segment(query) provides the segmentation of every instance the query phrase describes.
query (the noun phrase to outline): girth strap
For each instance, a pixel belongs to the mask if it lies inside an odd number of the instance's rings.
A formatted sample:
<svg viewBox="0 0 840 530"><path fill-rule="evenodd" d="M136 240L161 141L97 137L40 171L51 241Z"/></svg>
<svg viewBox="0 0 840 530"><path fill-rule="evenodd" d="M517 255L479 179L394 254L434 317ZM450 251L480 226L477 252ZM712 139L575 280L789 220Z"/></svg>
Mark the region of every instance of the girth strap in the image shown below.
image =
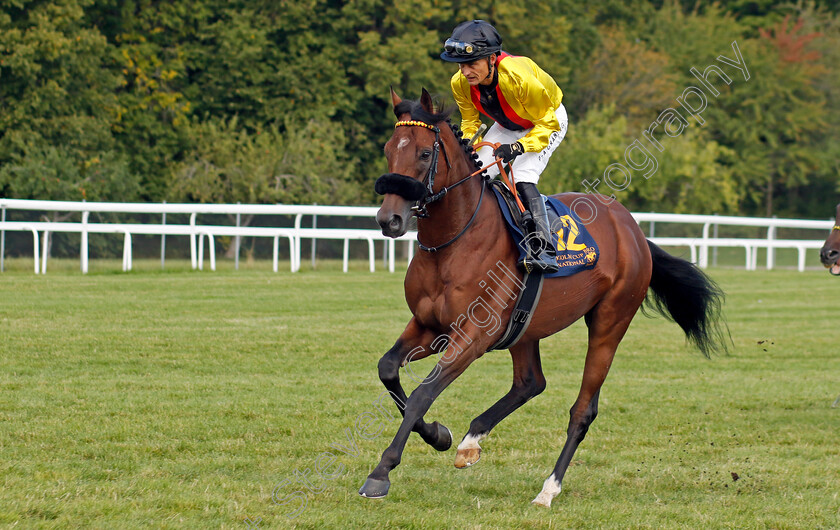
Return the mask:
<svg viewBox="0 0 840 530"><path fill-rule="evenodd" d="M522 336L529 326L534 311L540 299L544 278L543 273L542 272L527 273L523 281L525 286L520 293L519 297L512 313L507 329L500 339L486 351L500 350L507 349L515 344Z"/></svg>

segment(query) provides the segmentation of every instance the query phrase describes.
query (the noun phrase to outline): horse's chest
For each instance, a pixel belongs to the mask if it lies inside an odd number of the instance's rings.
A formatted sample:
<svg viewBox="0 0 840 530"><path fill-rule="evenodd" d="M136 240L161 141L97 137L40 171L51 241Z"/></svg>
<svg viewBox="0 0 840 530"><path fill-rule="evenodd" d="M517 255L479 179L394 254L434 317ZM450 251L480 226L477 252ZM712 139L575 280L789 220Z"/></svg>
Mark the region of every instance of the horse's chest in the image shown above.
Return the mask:
<svg viewBox="0 0 840 530"><path fill-rule="evenodd" d="M448 329L449 325L456 319L459 307L459 296L454 292L441 291L443 292L425 293L417 298L411 306L412 312L417 320L426 327L432 329Z"/></svg>
<svg viewBox="0 0 840 530"><path fill-rule="evenodd" d="M416 320L426 328L448 332L452 323L457 322L461 315L468 311L470 305L481 293L479 285L470 274L465 273L464 267L451 265L441 266L436 262L414 259L406 279L406 298L410 309Z"/></svg>
<svg viewBox="0 0 840 530"><path fill-rule="evenodd" d="M444 296L423 296L418 298L411 308L412 312L417 320L425 327L434 329L440 327L446 305Z"/></svg>

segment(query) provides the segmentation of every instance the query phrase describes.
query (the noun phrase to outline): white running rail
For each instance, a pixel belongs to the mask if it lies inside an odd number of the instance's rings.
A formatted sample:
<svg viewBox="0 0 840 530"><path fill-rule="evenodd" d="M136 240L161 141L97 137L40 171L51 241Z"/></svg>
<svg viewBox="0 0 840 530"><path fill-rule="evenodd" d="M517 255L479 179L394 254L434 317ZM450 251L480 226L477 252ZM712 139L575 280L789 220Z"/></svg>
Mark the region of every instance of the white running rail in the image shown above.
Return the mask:
<svg viewBox="0 0 840 530"><path fill-rule="evenodd" d="M34 272L46 273L49 235L56 232L77 233L81 234L80 257L82 272L88 273L88 235L92 233L124 234L123 271L132 269L132 235L171 235L190 236L191 268L202 270L204 263L204 237L208 240L210 269L215 271L215 238L220 236L273 238L273 271L278 272L279 239L286 239L289 246L291 273L301 270L301 239L322 239L343 240L343 271L348 271L349 241L356 240L367 242L370 272L375 272L375 241L387 241L387 259L389 272L395 271L395 240L384 236L373 221L378 208L355 206L206 204L110 203L0 199L0 272L5 251L5 231L31 232L33 236ZM709 265L709 249L719 247L740 247L745 249L745 269L756 270L758 248L767 249L767 270L775 267L775 249L796 249L798 253L798 270L804 271L806 250L821 248L826 232L832 228L833 220L819 220L756 218L729 216L651 213L632 213L638 223L651 223L650 240L662 246L682 246L690 248L691 260L704 268ZM294 216L293 226L284 227L201 225L196 223L197 214L283 215ZM161 214L190 214L189 224L90 223L89 218L91 212ZM371 219L371 229L304 228L301 221L304 216L358 217ZM82 214L81 222L35 222L7 221L7 212L17 210L48 212L78 212ZM712 236L711 229L716 226L747 226L767 228L767 238L720 238ZM698 237L656 237L653 228L656 223L673 223L699 225ZM796 228L822 231L818 239L798 240L776 238L776 228ZM416 232L410 232L400 238L408 244L408 262L412 258L417 237Z"/></svg>

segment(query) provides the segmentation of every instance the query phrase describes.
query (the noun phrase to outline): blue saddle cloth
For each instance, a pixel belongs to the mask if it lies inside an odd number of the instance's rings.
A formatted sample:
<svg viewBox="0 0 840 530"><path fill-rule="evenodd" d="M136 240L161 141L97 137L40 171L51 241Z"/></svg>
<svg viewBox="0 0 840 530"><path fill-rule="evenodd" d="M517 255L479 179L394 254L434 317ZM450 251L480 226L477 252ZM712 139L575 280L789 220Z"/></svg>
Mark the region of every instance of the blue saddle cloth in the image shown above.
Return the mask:
<svg viewBox="0 0 840 530"><path fill-rule="evenodd" d="M572 275L583 270L591 269L596 265L599 255L598 246L581 221L567 206L556 199L543 195L551 229L552 243L556 251L559 270L555 273L545 274L546 278L562 277ZM524 234L521 228L512 215L509 204L502 195L497 186L491 186L497 198L509 231L520 250L519 263L526 257L527 251Z"/></svg>

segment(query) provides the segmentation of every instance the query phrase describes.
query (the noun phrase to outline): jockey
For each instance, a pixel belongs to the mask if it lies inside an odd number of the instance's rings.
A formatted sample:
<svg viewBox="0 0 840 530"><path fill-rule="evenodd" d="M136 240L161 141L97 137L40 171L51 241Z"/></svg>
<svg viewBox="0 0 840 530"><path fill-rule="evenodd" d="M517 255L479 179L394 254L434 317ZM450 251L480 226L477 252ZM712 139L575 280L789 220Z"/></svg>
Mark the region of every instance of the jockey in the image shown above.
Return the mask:
<svg viewBox="0 0 840 530"><path fill-rule="evenodd" d="M553 79L529 58L509 55L501 50L502 39L494 27L484 20L473 20L458 25L444 45L444 52L439 56L445 61L459 63L459 70L451 79L451 87L462 117L461 129L467 139L478 133L481 113L495 121L482 140L502 144L493 152L486 146L478 150L480 164L486 166L499 157L514 170L517 191L533 217L534 223L528 223L530 232L526 239L540 248L529 254L522 264L527 271L537 269L549 273L557 271L554 246L550 244L550 231L545 204L536 187L539 177L553 152L565 136L568 120L562 101L562 92ZM494 165L488 169L488 175L494 176L499 173L498 166Z"/></svg>

